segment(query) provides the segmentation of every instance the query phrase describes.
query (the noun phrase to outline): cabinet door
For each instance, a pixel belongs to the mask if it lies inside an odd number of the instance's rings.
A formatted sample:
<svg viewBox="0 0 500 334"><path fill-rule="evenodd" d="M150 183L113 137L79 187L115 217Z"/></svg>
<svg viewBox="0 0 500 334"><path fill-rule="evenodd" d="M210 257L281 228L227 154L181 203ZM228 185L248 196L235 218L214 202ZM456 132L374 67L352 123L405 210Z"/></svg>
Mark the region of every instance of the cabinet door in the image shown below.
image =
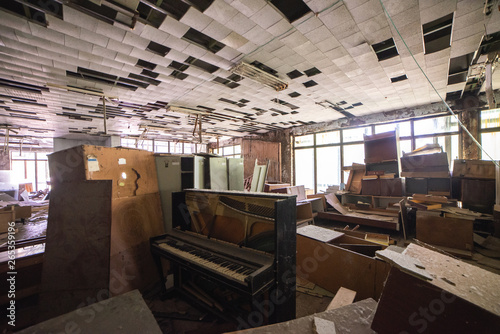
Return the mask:
<svg viewBox="0 0 500 334"><path fill-rule="evenodd" d="M162 204L163 218L166 231L170 231L172 224L171 205L172 207L172 192L178 192L182 190L181 185L181 157L177 156L156 156L155 158L157 173L160 196Z"/></svg>

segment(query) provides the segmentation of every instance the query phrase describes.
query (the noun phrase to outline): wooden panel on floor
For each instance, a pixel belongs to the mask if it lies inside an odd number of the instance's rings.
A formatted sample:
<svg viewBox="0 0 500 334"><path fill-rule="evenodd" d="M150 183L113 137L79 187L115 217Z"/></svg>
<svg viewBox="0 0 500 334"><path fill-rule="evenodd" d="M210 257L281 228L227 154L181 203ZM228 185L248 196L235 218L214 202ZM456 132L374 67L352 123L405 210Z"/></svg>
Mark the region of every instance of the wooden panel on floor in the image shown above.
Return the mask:
<svg viewBox="0 0 500 334"><path fill-rule="evenodd" d="M473 221L471 220L455 218L445 218L426 214L425 212L417 211L416 228L416 238L421 241L434 245L470 251L473 249Z"/></svg>
<svg viewBox="0 0 500 334"><path fill-rule="evenodd" d="M327 307L326 311L327 310L335 309L344 306L348 305L353 303L354 300L357 292L343 287L341 287L337 292L335 296Z"/></svg>
<svg viewBox="0 0 500 334"><path fill-rule="evenodd" d="M125 294L73 311L43 322L18 332L22 334L35 333L137 333L160 334L162 333L153 315L139 292L135 290Z"/></svg>
<svg viewBox="0 0 500 334"><path fill-rule="evenodd" d="M109 264L111 221L111 197L112 181L82 181L66 183L64 187L59 186L52 188L49 209L50 213L47 226L47 236L42 274L40 300L40 320L45 320L73 310L87 303L87 298L95 300L102 291L107 293L109 285ZM75 214L82 211L86 214Z"/></svg>

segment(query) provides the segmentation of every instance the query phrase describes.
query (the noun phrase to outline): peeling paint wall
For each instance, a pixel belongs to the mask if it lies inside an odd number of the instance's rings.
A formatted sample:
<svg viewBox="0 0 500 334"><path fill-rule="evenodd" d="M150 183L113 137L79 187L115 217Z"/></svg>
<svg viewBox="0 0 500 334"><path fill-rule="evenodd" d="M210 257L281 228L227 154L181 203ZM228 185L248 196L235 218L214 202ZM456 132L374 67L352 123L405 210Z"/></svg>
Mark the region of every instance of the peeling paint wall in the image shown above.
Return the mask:
<svg viewBox="0 0 500 334"><path fill-rule="evenodd" d="M479 134L480 110L464 110L459 116L460 120L476 140L480 141ZM480 159L481 155L479 149L471 137L460 128L461 134L462 156L463 159Z"/></svg>

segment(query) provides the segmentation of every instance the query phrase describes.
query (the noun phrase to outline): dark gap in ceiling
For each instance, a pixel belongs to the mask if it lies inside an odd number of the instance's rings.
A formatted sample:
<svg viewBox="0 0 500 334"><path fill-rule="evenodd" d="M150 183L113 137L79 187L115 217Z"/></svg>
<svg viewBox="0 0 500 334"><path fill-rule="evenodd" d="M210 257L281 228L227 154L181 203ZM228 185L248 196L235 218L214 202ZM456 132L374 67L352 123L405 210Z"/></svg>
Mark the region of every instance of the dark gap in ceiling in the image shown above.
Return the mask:
<svg viewBox="0 0 500 334"><path fill-rule="evenodd" d="M159 73L155 72L145 69L143 69L141 73L141 75L147 76L153 78L157 78L159 75Z"/></svg>
<svg viewBox="0 0 500 334"><path fill-rule="evenodd" d="M320 71L320 70L315 67L309 69L304 71L305 74L309 77L316 75L323 72Z"/></svg>
<svg viewBox="0 0 500 334"><path fill-rule="evenodd" d="M347 102L343 100L337 103L338 105L342 105L347 104Z"/></svg>
<svg viewBox="0 0 500 334"><path fill-rule="evenodd" d="M186 60L185 62L190 64L203 70L204 70L209 73L213 73L219 69L219 67L211 64L202 60L189 56Z"/></svg>
<svg viewBox="0 0 500 334"><path fill-rule="evenodd" d="M204 48L213 53L216 53L226 46L222 43L200 32L193 28L190 28L184 35L182 38L187 40Z"/></svg>
<svg viewBox="0 0 500 334"><path fill-rule="evenodd" d="M156 28L160 27L167 15L156 7L157 6L150 6L145 3L141 2L140 2L137 7L137 11L139 14L140 18L144 19L148 23Z"/></svg>
<svg viewBox="0 0 500 334"><path fill-rule="evenodd" d="M160 106L164 108L164 107L168 106L168 102L160 101L156 101L155 104Z"/></svg>
<svg viewBox="0 0 500 334"><path fill-rule="evenodd" d="M251 101L244 99L240 99L239 102L244 103L246 104L247 103Z"/></svg>
<svg viewBox="0 0 500 334"><path fill-rule="evenodd" d="M63 107L62 108L63 110L76 111L76 109L75 108Z"/></svg>
<svg viewBox="0 0 500 334"><path fill-rule="evenodd" d="M12 113L11 112L9 117L12 117L25 119L41 121L45 121L47 120L36 116L31 116L21 115Z"/></svg>
<svg viewBox="0 0 500 334"><path fill-rule="evenodd" d="M149 70L154 70L157 65L153 63L140 59L137 60L136 66Z"/></svg>
<svg viewBox="0 0 500 334"><path fill-rule="evenodd" d="M363 105L363 103L359 102L351 104L355 107Z"/></svg>
<svg viewBox="0 0 500 334"><path fill-rule="evenodd" d="M247 116L251 116L251 114L244 112L228 108L224 108L224 110L240 114Z"/></svg>
<svg viewBox="0 0 500 334"><path fill-rule="evenodd" d="M47 107L47 104L44 104L30 101L18 99L12 99L12 102L22 104L26 104L38 106L43 107Z"/></svg>
<svg viewBox="0 0 500 334"><path fill-rule="evenodd" d="M41 93L41 91L50 91L47 87L29 84L24 83L17 81L0 78L0 86L2 86L15 89L24 90L34 93Z"/></svg>
<svg viewBox="0 0 500 334"><path fill-rule="evenodd" d="M287 76L291 79L294 79L304 75L304 74L298 71L298 70L294 70L288 73L287 72Z"/></svg>
<svg viewBox="0 0 500 334"><path fill-rule="evenodd" d="M453 20L453 12L447 15L431 22L427 23L422 26L424 41L424 48L425 54L433 53L450 47L451 36Z"/></svg>
<svg viewBox="0 0 500 334"><path fill-rule="evenodd" d="M183 80L188 77L188 75L176 70L175 70L169 75L171 76L181 80Z"/></svg>
<svg viewBox="0 0 500 334"><path fill-rule="evenodd" d="M288 107L293 110L298 109L299 107L282 100L275 98L276 99L272 99L271 101Z"/></svg>
<svg viewBox="0 0 500 334"><path fill-rule="evenodd" d="M499 51L500 51L500 31L489 35L483 36L482 42L481 42L478 54L478 56Z"/></svg>
<svg viewBox="0 0 500 334"><path fill-rule="evenodd" d="M467 71L463 72L461 72L449 75L448 78L448 85L456 84L459 83L467 81Z"/></svg>
<svg viewBox="0 0 500 334"><path fill-rule="evenodd" d="M241 81L244 78L241 76L236 74L232 74L227 78L235 82Z"/></svg>
<svg viewBox="0 0 500 334"><path fill-rule="evenodd" d="M352 109L355 108L351 105L352 106L345 107L344 110Z"/></svg>
<svg viewBox="0 0 500 334"><path fill-rule="evenodd" d="M198 105L197 108L199 108L209 111L215 111L216 109L200 105Z"/></svg>
<svg viewBox="0 0 500 334"><path fill-rule="evenodd" d="M281 114L278 113L272 113L271 116L277 116ZM276 124L275 122L274 124Z"/></svg>
<svg viewBox="0 0 500 334"><path fill-rule="evenodd" d="M353 118L356 117L352 114L344 110L340 110L342 111L338 111L341 113L345 116L349 118Z"/></svg>
<svg viewBox="0 0 500 334"><path fill-rule="evenodd" d="M30 99L21 97L11 96L7 96L2 94L0 97L5 97L12 100L12 101L16 100L18 102L37 102L37 100L35 99ZM5 101L0 101L3 102Z"/></svg>
<svg viewBox="0 0 500 334"><path fill-rule="evenodd" d="M38 113L34 112L26 111L14 109L8 108L6 108L6 111L19 113L24 114L31 115L35 115Z"/></svg>
<svg viewBox="0 0 500 334"><path fill-rule="evenodd" d="M131 88L135 87L136 88L132 90L136 90L138 87L145 88L146 88L150 85L147 83L131 79L120 77L119 77L117 82L116 83L117 86L126 87L131 87Z"/></svg>
<svg viewBox="0 0 500 334"><path fill-rule="evenodd" d="M182 0L185 2L189 4L200 11L203 12L212 4L214 0Z"/></svg>
<svg viewBox="0 0 500 334"><path fill-rule="evenodd" d="M287 95L291 96L290 97L294 98L300 96L301 96L301 94L297 92L293 92Z"/></svg>
<svg viewBox="0 0 500 334"><path fill-rule="evenodd" d="M307 88L313 87L314 86L318 84L315 81L311 80L310 81L304 82L303 85Z"/></svg>
<svg viewBox="0 0 500 334"><path fill-rule="evenodd" d="M291 114L297 114L300 112L296 111L292 111Z"/></svg>
<svg viewBox="0 0 500 334"><path fill-rule="evenodd" d="M169 65L168 67L170 67L177 70L182 72L188 68L189 68L189 65L184 64L176 61L172 61Z"/></svg>
<svg viewBox="0 0 500 334"><path fill-rule="evenodd" d="M226 84L226 86L232 89L236 88L237 87L241 85L235 82L228 82L230 83Z"/></svg>
<svg viewBox="0 0 500 334"><path fill-rule="evenodd" d="M286 115L289 113L287 112L281 111L281 110L273 108L270 108L270 110L280 113L282 115Z"/></svg>
<svg viewBox="0 0 500 334"><path fill-rule="evenodd" d="M130 78L142 81L153 85L158 86L161 82L161 81L153 79L149 77L144 76L132 73L130 73L129 76Z"/></svg>
<svg viewBox="0 0 500 334"><path fill-rule="evenodd" d="M220 83L224 85L225 85L225 84L230 82L230 80L222 78L217 76L217 77L212 80L213 81Z"/></svg>
<svg viewBox="0 0 500 334"><path fill-rule="evenodd" d="M302 17L306 14L312 10L301 0L269 0L288 20L291 23Z"/></svg>
<svg viewBox="0 0 500 334"><path fill-rule="evenodd" d="M88 105L77 103L79 104L76 104L77 107L84 108L91 108L91 109L95 108L95 105Z"/></svg>
<svg viewBox="0 0 500 334"><path fill-rule="evenodd" d="M250 64L258 68L263 71L268 73L276 77L278 77L277 73L278 73L277 71L268 66L264 65L264 64L257 61L254 61Z"/></svg>
<svg viewBox="0 0 500 334"><path fill-rule="evenodd" d="M468 54L456 57L450 59L449 68L449 73L450 75L455 74L457 74L461 72L467 72L471 63L473 59L474 53L470 53Z"/></svg>
<svg viewBox="0 0 500 334"><path fill-rule="evenodd" d="M104 5L99 5L90 1L82 0L73 0L66 4L72 7L81 12L112 25L115 21L127 25L132 26L132 17L129 18L129 22L122 22L117 20L117 16L118 12L116 10ZM131 17L133 12L129 9Z"/></svg>
<svg viewBox="0 0 500 334"><path fill-rule="evenodd" d="M146 1L153 4L153 6L158 6L165 11L171 16L177 20L180 20L188 10L190 7L189 5L185 3L180 0L170 0L166 1L148 0L142 0L143 2Z"/></svg>
<svg viewBox="0 0 500 334"><path fill-rule="evenodd" d="M171 48L165 46L155 42L151 41L148 45L146 49L147 50L163 57L165 56L170 52Z"/></svg>
<svg viewBox="0 0 500 334"><path fill-rule="evenodd" d="M392 83L398 82L401 81L406 80L408 79L406 75L406 74L396 77L394 77L390 79Z"/></svg>
<svg viewBox="0 0 500 334"><path fill-rule="evenodd" d="M390 38L386 40L372 45L373 50L374 50L379 61L381 61L392 58L398 55L399 54L395 45L393 38Z"/></svg>
<svg viewBox="0 0 500 334"><path fill-rule="evenodd" d="M219 98L219 102L220 101L236 105L238 104L238 102L234 101L224 98Z"/></svg>
<svg viewBox="0 0 500 334"><path fill-rule="evenodd" d="M452 92L447 92L445 100L448 101L452 101L456 100L460 98L462 94L462 91L460 90Z"/></svg>
<svg viewBox="0 0 500 334"><path fill-rule="evenodd" d="M47 25L45 14L44 12L36 9L29 6L26 6L16 1L10 0L2 0L0 3L0 8L3 8L9 11L25 18L33 22L41 24L45 26Z"/></svg>

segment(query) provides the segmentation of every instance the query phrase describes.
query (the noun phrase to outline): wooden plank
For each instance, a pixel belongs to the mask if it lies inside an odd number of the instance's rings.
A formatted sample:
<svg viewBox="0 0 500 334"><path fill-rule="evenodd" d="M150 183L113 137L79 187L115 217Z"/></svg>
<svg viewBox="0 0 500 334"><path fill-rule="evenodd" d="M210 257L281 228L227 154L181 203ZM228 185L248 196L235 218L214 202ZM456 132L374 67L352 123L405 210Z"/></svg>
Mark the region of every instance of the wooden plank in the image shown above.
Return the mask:
<svg viewBox="0 0 500 334"><path fill-rule="evenodd" d="M398 223L391 221L386 221L371 219L356 217L346 216L330 212L318 212L318 218L330 220L334 221L338 221L352 224L356 224L376 227L393 230L398 230Z"/></svg>
<svg viewBox="0 0 500 334"><path fill-rule="evenodd" d="M341 287L337 292L335 296L325 310L329 310L338 308L353 303L354 300L356 296L356 291L351 290L343 287Z"/></svg>
<svg viewBox="0 0 500 334"><path fill-rule="evenodd" d="M335 323L329 320L323 319L318 317L314 317L313 322L313 333L320 334L336 334Z"/></svg>
<svg viewBox="0 0 500 334"><path fill-rule="evenodd" d="M89 181L67 182L55 185L51 191L47 229L47 236L42 274L40 300L40 320L45 320L73 310L86 303L87 298L94 299L103 291L106 299L109 287L109 279L110 275L109 262L111 231L111 203L112 181ZM84 214L74 214L80 211Z"/></svg>
<svg viewBox="0 0 500 334"><path fill-rule="evenodd" d="M465 219L453 218L447 218L428 215L417 212L416 227L416 238L426 243L439 246L469 251L473 250L473 221Z"/></svg>
<svg viewBox="0 0 500 334"><path fill-rule="evenodd" d="M410 256L406 256L397 252L393 251L389 249L384 250L376 252L377 256L383 259L393 265L397 267L401 270L409 274L425 280L433 280L433 278L426 270L425 272L425 267L421 264L419 260L414 258Z"/></svg>
<svg viewBox="0 0 500 334"><path fill-rule="evenodd" d="M500 303L498 303L500 296L500 276L460 260L427 249L411 243L406 249L404 253L419 260L425 267L428 272L437 277L432 282L432 284L466 300L500 317ZM452 281L453 284L447 283Z"/></svg>
<svg viewBox="0 0 500 334"><path fill-rule="evenodd" d="M323 242L328 242L340 237L344 235L344 233L335 231L328 229L323 228L312 225L308 225L297 229L297 234L317 240Z"/></svg>
<svg viewBox="0 0 500 334"><path fill-rule="evenodd" d="M22 334L37 333L64 333L69 332L80 333L120 333L118 332L160 334L162 333L153 315L139 292L136 290L125 294L84 307L38 324L18 332Z"/></svg>
<svg viewBox="0 0 500 334"><path fill-rule="evenodd" d="M255 160L258 159L258 164L262 165L269 161L267 177L267 181L281 182L281 144L276 142L269 142L258 140L242 140L242 156L244 159L244 176L247 178L253 175Z"/></svg>

